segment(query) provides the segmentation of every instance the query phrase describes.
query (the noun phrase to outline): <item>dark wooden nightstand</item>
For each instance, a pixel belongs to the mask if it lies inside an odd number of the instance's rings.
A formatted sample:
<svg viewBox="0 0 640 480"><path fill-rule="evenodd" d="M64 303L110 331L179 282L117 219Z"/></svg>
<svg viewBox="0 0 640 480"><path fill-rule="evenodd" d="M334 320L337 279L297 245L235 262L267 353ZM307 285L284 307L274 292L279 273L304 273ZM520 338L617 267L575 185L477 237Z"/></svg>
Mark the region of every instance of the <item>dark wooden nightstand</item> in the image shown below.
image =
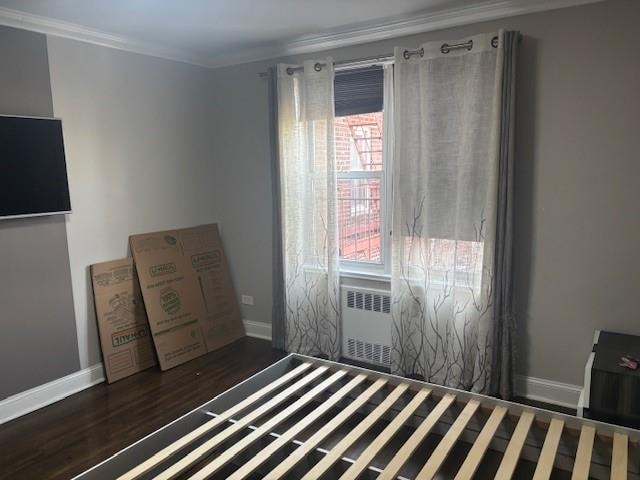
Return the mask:
<svg viewBox="0 0 640 480"><path fill-rule="evenodd" d="M579 406L578 413L582 410L582 416L596 420L622 425L635 428L640 428L640 368L632 370L620 366L622 356L627 355L640 359L640 336L603 331L597 331L594 337L594 345L585 370L585 383Z"/></svg>

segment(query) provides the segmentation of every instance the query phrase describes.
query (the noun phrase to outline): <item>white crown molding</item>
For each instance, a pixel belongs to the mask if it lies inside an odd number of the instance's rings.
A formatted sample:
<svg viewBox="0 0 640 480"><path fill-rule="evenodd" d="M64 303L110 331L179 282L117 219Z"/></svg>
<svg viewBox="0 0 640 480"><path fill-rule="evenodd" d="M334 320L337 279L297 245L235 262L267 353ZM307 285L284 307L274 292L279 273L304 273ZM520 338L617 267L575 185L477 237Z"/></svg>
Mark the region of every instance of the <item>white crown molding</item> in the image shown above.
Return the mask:
<svg viewBox="0 0 640 480"><path fill-rule="evenodd" d="M84 26L55 19L23 12L3 7L0 7L0 25L22 29L97 45L140 54L206 67L211 67L208 57L199 56L187 51L150 43L89 28Z"/></svg>
<svg viewBox="0 0 640 480"><path fill-rule="evenodd" d="M377 41L503 18L601 2L606 0L494 0L471 6L454 8L416 15L406 18L390 19L373 24L356 25L318 35L305 36L280 44L245 50L234 53L211 57L202 56L187 51L150 43L88 28L80 25L0 7L0 24L132 52L212 68L221 67L270 59L291 55L304 54Z"/></svg>
<svg viewBox="0 0 640 480"><path fill-rule="evenodd" d="M280 45L241 51L235 54L210 58L209 65L213 68L270 59L292 55L304 54L384 40L503 18L601 2L607 0L500 0L485 2L474 6L462 7L415 15L408 18L393 19L374 24L347 27L343 30L330 32L319 35L311 35L298 38Z"/></svg>

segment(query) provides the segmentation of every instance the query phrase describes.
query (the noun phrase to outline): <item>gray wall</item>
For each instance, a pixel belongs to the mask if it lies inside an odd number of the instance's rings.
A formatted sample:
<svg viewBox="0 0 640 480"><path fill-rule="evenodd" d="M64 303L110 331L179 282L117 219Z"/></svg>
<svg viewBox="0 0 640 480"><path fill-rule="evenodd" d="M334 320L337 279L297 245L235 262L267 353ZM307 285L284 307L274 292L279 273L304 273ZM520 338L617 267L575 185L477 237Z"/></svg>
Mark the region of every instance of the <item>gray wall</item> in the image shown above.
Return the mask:
<svg viewBox="0 0 640 480"><path fill-rule="evenodd" d="M416 46L423 41L459 38L502 28L523 32L519 77L517 138L515 279L518 301L518 372L532 376L581 385L583 370L595 329L609 329L640 334L640 322L636 300L640 283L640 215L637 210L640 199L640 138L637 119L640 112L640 59L636 36L640 14L640 1L618 0L477 24L388 41L367 44L306 56L320 58L329 54L338 60L389 53L397 45ZM271 202L266 81L255 76L274 60L212 70L210 83L217 93L211 125L217 139L213 154L219 163L219 194L225 206L222 219L225 241L238 292L255 296L255 306L242 308L245 319L269 322L271 309Z"/></svg>
<svg viewBox="0 0 640 480"><path fill-rule="evenodd" d="M79 369L79 365L65 222L64 216L50 216L41 218L0 220L0 255L2 267L0 282L0 318L2 330L0 336L0 399L66 375ZM50 85L46 39L43 35L0 26L0 114L35 116L53 116Z"/></svg>
<svg viewBox="0 0 640 480"><path fill-rule="evenodd" d="M218 115L209 98L213 91L208 82L208 71L204 68L50 36L48 42L54 112L63 119L70 191L75 211L66 220L81 369L97 363L101 360L93 301L88 272L89 265L127 256L129 234L191 226L218 221L225 204L216 187L225 182L217 170L218 158L215 153L216 136L210 125L210 118Z"/></svg>

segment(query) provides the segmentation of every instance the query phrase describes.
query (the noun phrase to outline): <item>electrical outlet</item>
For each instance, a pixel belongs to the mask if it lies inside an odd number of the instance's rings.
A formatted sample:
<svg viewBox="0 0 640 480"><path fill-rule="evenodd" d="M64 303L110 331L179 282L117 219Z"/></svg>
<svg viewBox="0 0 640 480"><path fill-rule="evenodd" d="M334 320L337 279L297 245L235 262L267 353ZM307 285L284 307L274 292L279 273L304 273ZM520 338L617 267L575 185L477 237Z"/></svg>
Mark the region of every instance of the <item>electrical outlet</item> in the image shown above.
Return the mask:
<svg viewBox="0 0 640 480"><path fill-rule="evenodd" d="M245 305L254 305L254 300L253 296L246 295L242 295L241 298L241 303Z"/></svg>

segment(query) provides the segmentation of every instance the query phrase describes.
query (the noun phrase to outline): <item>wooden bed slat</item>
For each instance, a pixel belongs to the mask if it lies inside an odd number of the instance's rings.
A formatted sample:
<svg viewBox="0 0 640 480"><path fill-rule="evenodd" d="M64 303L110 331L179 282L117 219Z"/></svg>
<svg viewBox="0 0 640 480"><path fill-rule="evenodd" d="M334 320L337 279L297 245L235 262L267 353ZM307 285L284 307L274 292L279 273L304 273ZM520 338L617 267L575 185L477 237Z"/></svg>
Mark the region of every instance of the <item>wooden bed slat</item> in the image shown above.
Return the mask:
<svg viewBox="0 0 640 480"><path fill-rule="evenodd" d="M581 431L574 464L571 480L588 480L595 434L596 431L594 427L589 425L583 425Z"/></svg>
<svg viewBox="0 0 640 480"><path fill-rule="evenodd" d="M612 464L611 469L611 480L627 480L628 464L628 435L615 432L613 439Z"/></svg>
<svg viewBox="0 0 640 480"><path fill-rule="evenodd" d="M347 420L363 406L377 392L387 383L386 379L382 378L377 380L371 385L366 390L350 403L337 415L333 418L295 450L282 462L264 477L264 480L278 480L288 473L296 464L304 458L313 450L329 435Z"/></svg>
<svg viewBox="0 0 640 480"><path fill-rule="evenodd" d="M292 354L237 388L233 388L79 475L77 479L156 480L205 480L222 475L226 480L247 480L255 476L268 480L283 480L290 477L299 480L318 480L331 477L342 480L356 480L364 476L374 476L379 480L396 480L410 462L413 466L419 453L424 459L413 479L430 480L446 476L455 480L471 480L478 474L492 474L483 470L489 448L505 451L493 480L509 480L520 474L519 459L532 449L538 453L532 480L549 480L559 472L554 466L571 471L571 480L590 480L590 474L602 479L627 480L637 478L635 450L639 435L637 430L595 422L493 399L479 394L467 393L321 360ZM508 420L511 438L503 438L508 415L514 418ZM610 449L602 456L600 438ZM453 461L460 451L467 452L460 461ZM578 448L572 449L579 430ZM569 436L571 450L563 443ZM529 444L533 432L536 440ZM456 401L460 406L450 410ZM531 433L534 421L539 423ZM439 441L433 437L436 428ZM471 444L462 446L463 439Z"/></svg>
<svg viewBox="0 0 640 480"><path fill-rule="evenodd" d="M561 437L564 426L564 421L555 418L551 420L543 446L539 457L534 475L532 480L548 480L550 477L552 472L557 450Z"/></svg>
<svg viewBox="0 0 640 480"><path fill-rule="evenodd" d="M416 478L420 480L429 480L434 477L446 459L451 450L480 405L480 401L475 399L470 399L467 403L463 410L441 440L429 459Z"/></svg>
<svg viewBox="0 0 640 480"><path fill-rule="evenodd" d="M504 454L498 470L495 476L495 480L510 480L512 477L520 457L521 452L532 424L535 417L533 413L525 410L521 415Z"/></svg>
<svg viewBox="0 0 640 480"><path fill-rule="evenodd" d="M161 450L145 461L117 478L117 480L135 480L199 438L227 421L241 411L250 406L254 403L288 382L310 368L313 364L305 362L288 372L283 376L254 393L241 402L177 440Z"/></svg>
<svg viewBox="0 0 640 480"><path fill-rule="evenodd" d="M168 480L173 478L189 467L213 449L239 431L247 427L254 421L268 412L284 401L294 393L310 383L328 370L328 367L324 366L316 369L303 377L291 386L279 393L262 405L241 418L235 423L218 433L171 466L155 477L155 480Z"/></svg>
<svg viewBox="0 0 640 480"><path fill-rule="evenodd" d="M507 411L506 407L498 405L495 408L476 439L463 464L457 474L454 480L468 480L472 478L485 454L494 435L501 423Z"/></svg>
<svg viewBox="0 0 640 480"><path fill-rule="evenodd" d="M409 387L407 383L402 383L395 388L381 403L350 432L321 459L307 474L303 476L302 480L315 480L319 478L341 458L348 448L374 425L382 416L400 397Z"/></svg>
<svg viewBox="0 0 640 480"><path fill-rule="evenodd" d="M418 408L430 394L432 390L424 388L418 391L412 399L363 452L345 473L339 478L342 480L356 480L359 476L368 466L379 452L393 437L397 432L415 412Z"/></svg>
<svg viewBox="0 0 640 480"><path fill-rule="evenodd" d="M442 398L421 423L411 436L398 451L378 477L378 480L394 480L402 467L423 441L443 414L455 399L455 395L447 393Z"/></svg>
<svg viewBox="0 0 640 480"><path fill-rule="evenodd" d="M350 381L319 406L260 451L256 455L227 478L227 480L240 480L245 478L266 461L281 448L294 440L296 436L310 426L324 415L350 392L368 377L364 374L359 374Z"/></svg>
<svg viewBox="0 0 640 480"><path fill-rule="evenodd" d="M314 399L316 396L324 391L341 378L347 374L347 370L342 370L337 372L303 395L297 400L245 437L239 440L213 460L190 477L191 480L205 480L216 472L254 442L263 436L268 434L272 431L282 422L298 411Z"/></svg>

